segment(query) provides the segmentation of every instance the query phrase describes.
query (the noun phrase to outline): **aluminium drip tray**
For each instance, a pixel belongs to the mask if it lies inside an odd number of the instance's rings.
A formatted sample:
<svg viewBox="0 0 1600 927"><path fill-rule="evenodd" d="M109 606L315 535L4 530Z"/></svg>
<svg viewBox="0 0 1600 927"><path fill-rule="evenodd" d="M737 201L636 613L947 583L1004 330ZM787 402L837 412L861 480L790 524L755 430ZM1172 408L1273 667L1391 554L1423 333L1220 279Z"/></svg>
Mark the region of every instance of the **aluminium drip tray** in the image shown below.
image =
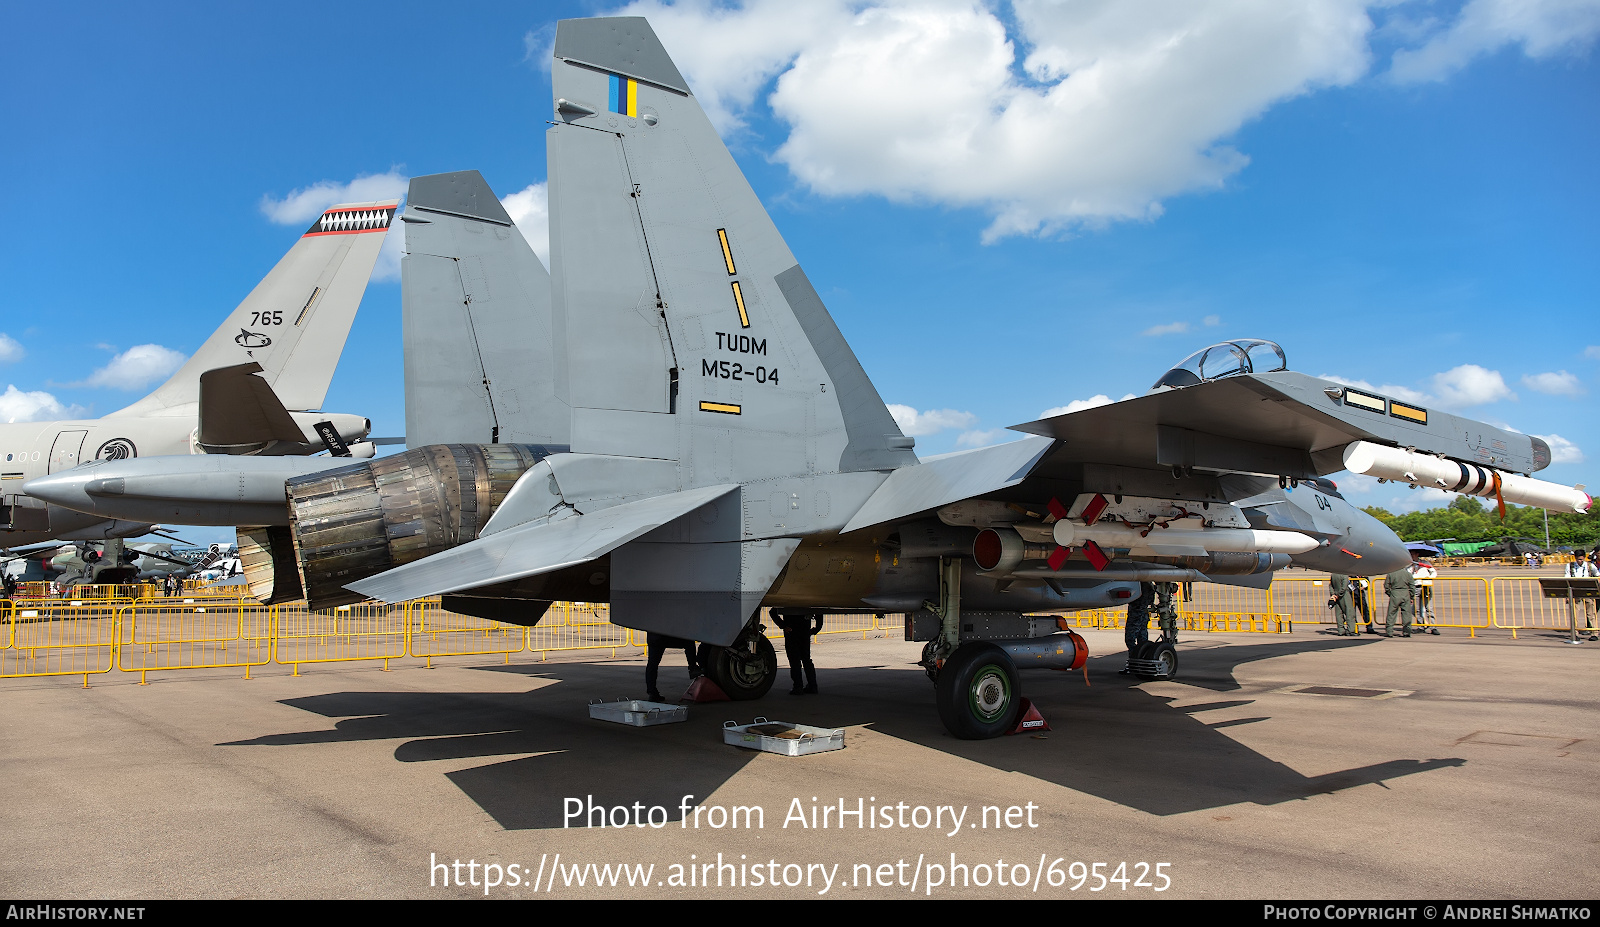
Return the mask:
<svg viewBox="0 0 1600 927"><path fill-rule="evenodd" d="M731 720L723 723L724 742L730 745L788 756L797 756L844 749L844 729L831 729L780 721L770 721L763 717L757 717L751 724L739 725Z"/></svg>
<svg viewBox="0 0 1600 927"><path fill-rule="evenodd" d="M687 721L688 709L684 706L635 699L608 702L592 701L588 706L590 718L640 727Z"/></svg>

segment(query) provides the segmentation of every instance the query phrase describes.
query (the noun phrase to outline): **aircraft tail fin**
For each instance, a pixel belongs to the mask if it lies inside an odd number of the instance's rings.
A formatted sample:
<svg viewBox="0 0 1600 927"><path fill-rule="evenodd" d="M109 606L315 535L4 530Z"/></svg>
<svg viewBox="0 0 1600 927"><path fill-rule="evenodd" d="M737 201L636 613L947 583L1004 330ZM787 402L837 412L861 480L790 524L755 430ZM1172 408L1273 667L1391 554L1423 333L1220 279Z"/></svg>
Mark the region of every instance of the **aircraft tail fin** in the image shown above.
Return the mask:
<svg viewBox="0 0 1600 927"><path fill-rule="evenodd" d="M573 451L679 460L687 486L822 473L888 469L917 463L911 448L798 263L656 36L642 17L562 20L554 42L553 84L557 124L548 131L552 283L560 383L570 392Z"/></svg>
<svg viewBox="0 0 1600 927"><path fill-rule="evenodd" d="M401 261L407 444L412 447L449 443L519 443L555 446L568 444L570 409L556 396L549 274L478 171L464 171L411 178L404 215L407 254Z"/></svg>
<svg viewBox="0 0 1600 927"><path fill-rule="evenodd" d="M205 371L253 362L261 365L261 376L288 409L305 411L320 408L399 200L342 204L327 209L183 366L160 388L117 414L146 414L198 401L200 376Z"/></svg>

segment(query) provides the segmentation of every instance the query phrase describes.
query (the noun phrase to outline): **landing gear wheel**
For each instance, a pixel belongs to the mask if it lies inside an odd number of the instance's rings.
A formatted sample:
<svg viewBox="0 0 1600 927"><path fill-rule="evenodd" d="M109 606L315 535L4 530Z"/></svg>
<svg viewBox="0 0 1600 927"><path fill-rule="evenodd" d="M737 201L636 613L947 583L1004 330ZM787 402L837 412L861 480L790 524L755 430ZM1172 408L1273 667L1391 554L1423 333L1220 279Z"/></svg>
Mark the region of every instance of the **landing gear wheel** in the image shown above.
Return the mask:
<svg viewBox="0 0 1600 927"><path fill-rule="evenodd" d="M969 642L958 647L940 670L936 682L936 701L940 718L949 732L958 738L975 740L993 738L1006 733L1014 727L1020 704L1020 691L1016 669L1010 656L997 645L985 642Z"/></svg>
<svg viewBox="0 0 1600 927"><path fill-rule="evenodd" d="M769 691L777 677L778 666L774 646L763 636L756 636L753 643L744 640L731 647L708 645L703 660L705 674L734 701L759 699Z"/></svg>
<svg viewBox="0 0 1600 927"><path fill-rule="evenodd" d="M1178 670L1178 656L1176 646L1170 641L1161 640L1143 644L1130 655L1129 666L1135 676L1146 681L1175 678Z"/></svg>

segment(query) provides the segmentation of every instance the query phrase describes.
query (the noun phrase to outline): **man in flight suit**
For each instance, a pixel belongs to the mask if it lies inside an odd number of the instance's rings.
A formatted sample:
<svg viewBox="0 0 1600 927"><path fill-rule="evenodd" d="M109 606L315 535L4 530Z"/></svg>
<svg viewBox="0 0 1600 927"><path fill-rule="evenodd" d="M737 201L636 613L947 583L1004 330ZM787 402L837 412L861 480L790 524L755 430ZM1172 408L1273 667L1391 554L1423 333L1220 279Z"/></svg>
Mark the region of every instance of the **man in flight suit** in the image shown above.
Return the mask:
<svg viewBox="0 0 1600 927"><path fill-rule="evenodd" d="M1335 612L1337 631L1338 636L1358 636L1360 632L1352 585L1349 576L1335 574L1330 576L1330 587L1332 595L1332 602Z"/></svg>
<svg viewBox="0 0 1600 927"><path fill-rule="evenodd" d="M1413 618L1413 608L1412 601L1415 578L1409 568L1403 568L1385 576L1385 590L1389 601L1384 637L1393 637L1398 616L1402 627L1401 637L1410 637Z"/></svg>

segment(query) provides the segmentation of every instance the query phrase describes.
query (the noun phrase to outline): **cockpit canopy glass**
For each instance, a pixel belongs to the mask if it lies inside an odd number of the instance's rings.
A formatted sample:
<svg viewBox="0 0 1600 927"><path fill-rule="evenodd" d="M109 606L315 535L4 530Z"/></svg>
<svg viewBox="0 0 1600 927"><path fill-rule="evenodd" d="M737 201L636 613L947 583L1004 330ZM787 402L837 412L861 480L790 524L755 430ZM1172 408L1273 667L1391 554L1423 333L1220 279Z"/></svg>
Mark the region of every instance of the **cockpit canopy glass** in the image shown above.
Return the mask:
<svg viewBox="0 0 1600 927"><path fill-rule="evenodd" d="M1152 387L1152 391L1167 388L1181 388L1239 374L1273 372L1287 369L1286 357L1280 345L1270 341L1255 339L1241 339L1212 345L1194 353L1165 373Z"/></svg>

